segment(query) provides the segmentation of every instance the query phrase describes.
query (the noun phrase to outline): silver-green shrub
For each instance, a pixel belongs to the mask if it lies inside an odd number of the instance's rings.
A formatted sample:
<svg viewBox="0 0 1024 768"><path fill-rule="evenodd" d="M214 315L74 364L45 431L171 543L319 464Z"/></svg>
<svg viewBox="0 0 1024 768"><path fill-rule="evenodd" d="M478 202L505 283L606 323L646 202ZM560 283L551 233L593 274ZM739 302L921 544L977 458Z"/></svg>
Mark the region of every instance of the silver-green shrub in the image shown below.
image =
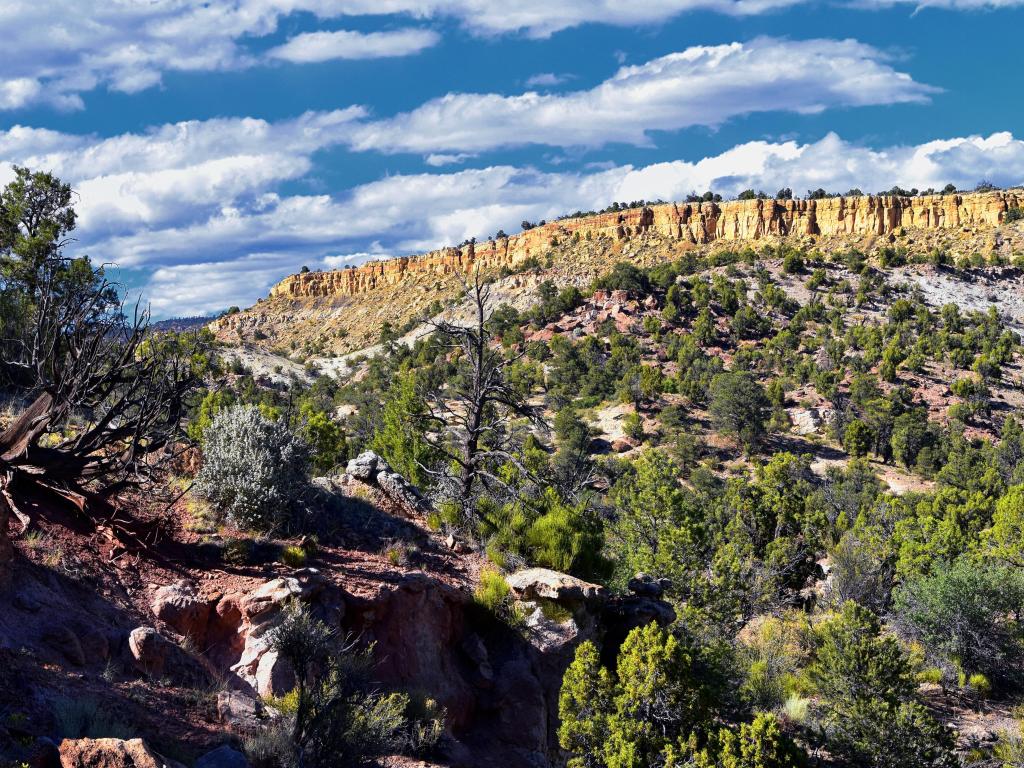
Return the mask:
<svg viewBox="0 0 1024 768"><path fill-rule="evenodd" d="M308 447L301 439L290 431L285 423L266 418L256 407L238 405L219 411L205 431L203 465L196 479L196 491L211 502L218 510L242 528L265 531L273 529L287 522L307 486Z"/></svg>

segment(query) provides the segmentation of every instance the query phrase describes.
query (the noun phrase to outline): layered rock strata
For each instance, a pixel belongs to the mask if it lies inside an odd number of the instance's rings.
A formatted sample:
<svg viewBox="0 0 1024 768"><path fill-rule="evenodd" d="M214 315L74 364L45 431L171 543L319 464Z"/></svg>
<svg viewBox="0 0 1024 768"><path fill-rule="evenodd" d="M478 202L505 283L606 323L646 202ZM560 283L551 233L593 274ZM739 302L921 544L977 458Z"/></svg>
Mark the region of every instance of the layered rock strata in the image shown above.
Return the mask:
<svg viewBox="0 0 1024 768"><path fill-rule="evenodd" d="M350 296L396 285L411 276L464 274L475 266L485 270L513 269L530 259L540 257L564 238L609 237L620 241L650 232L672 239L703 245L721 241L754 241L770 237L886 236L900 229L953 229L1000 225L1008 209L1024 206L1024 191L1016 191L910 197L886 196L837 197L818 200L740 200L724 202L671 203L555 221L506 238L446 248L420 255L368 263L359 267L327 272L308 272L287 277L271 289L271 298L305 298Z"/></svg>

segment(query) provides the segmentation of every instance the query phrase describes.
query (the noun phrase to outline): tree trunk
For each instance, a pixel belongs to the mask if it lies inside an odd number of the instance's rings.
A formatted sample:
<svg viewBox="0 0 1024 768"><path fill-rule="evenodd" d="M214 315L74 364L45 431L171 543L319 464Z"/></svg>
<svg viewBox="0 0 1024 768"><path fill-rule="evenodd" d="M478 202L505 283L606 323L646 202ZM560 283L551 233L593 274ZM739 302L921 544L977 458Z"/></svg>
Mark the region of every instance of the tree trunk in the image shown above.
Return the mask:
<svg viewBox="0 0 1024 768"><path fill-rule="evenodd" d="M13 557L14 552L12 544L9 537L9 528L11 513L9 505L4 497L0 494L0 567L9 562Z"/></svg>

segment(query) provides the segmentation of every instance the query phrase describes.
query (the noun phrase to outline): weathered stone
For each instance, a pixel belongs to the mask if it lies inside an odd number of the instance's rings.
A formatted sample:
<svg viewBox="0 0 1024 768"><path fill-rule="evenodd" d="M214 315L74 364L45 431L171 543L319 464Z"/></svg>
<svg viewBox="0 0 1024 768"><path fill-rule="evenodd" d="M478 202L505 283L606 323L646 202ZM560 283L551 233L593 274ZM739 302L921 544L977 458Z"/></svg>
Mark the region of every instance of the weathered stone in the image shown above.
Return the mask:
<svg viewBox="0 0 1024 768"><path fill-rule="evenodd" d="M523 600L542 599L552 600L565 605L571 605L587 602L602 602L608 598L607 590L602 586L587 582L567 574L544 568L529 568L508 576L507 582L516 597Z"/></svg>
<svg viewBox="0 0 1024 768"><path fill-rule="evenodd" d="M314 568L305 568L297 571L293 576L274 579L265 583L252 592L243 597L240 603L240 608L244 616L251 621L260 620L268 614L279 611L283 606L293 600L307 601L321 591L328 581Z"/></svg>
<svg viewBox="0 0 1024 768"><path fill-rule="evenodd" d="M349 461L346 467L346 473L358 480L365 482L373 482L377 474L379 466L383 461L379 455L372 451L365 451Z"/></svg>
<svg viewBox="0 0 1024 768"><path fill-rule="evenodd" d="M184 650L160 634L154 627L138 627L129 634L128 647L134 663L138 670L151 677L159 677L166 676L181 684L194 685L208 684L211 680L211 675L203 665Z"/></svg>
<svg viewBox="0 0 1024 768"><path fill-rule="evenodd" d="M87 661L78 636L67 626L62 624L50 628L43 636L43 642L51 648L59 653L72 664L76 666L84 666Z"/></svg>
<svg viewBox="0 0 1024 768"><path fill-rule="evenodd" d="M203 755L196 760L194 768L249 768L249 763L244 754L226 744L221 746Z"/></svg>
<svg viewBox="0 0 1024 768"><path fill-rule="evenodd" d="M666 578L655 579L648 574L640 572L636 574L627 584L628 589L634 594L638 596L656 598L660 598L666 590L670 588L672 584L671 580Z"/></svg>
<svg viewBox="0 0 1024 768"><path fill-rule="evenodd" d="M24 762L31 768L60 768L61 764L60 753L56 744L50 739L45 737L37 738L28 751L26 758Z"/></svg>
<svg viewBox="0 0 1024 768"><path fill-rule="evenodd" d="M256 690L263 697L283 696L295 688L296 680L294 673L289 664L279 657L278 652L269 649L260 656L255 673Z"/></svg>
<svg viewBox="0 0 1024 768"><path fill-rule="evenodd" d="M64 739L59 748L61 768L184 768L181 764L155 753L142 739L125 740L109 738L102 739Z"/></svg>
<svg viewBox="0 0 1024 768"><path fill-rule="evenodd" d="M217 696L217 710L219 719L233 730L237 732L248 733L256 731L266 722L267 716L261 702L256 698L239 691L220 691Z"/></svg>
<svg viewBox="0 0 1024 768"><path fill-rule="evenodd" d="M388 470L378 471L376 478L377 484L388 498L409 508L415 510L419 509L423 503L422 497L417 489L405 480L401 474Z"/></svg>
<svg viewBox="0 0 1024 768"><path fill-rule="evenodd" d="M198 642L204 637L211 607L209 602L198 597L193 586L184 579L162 587L155 591L151 604L151 608L155 616L179 633Z"/></svg>

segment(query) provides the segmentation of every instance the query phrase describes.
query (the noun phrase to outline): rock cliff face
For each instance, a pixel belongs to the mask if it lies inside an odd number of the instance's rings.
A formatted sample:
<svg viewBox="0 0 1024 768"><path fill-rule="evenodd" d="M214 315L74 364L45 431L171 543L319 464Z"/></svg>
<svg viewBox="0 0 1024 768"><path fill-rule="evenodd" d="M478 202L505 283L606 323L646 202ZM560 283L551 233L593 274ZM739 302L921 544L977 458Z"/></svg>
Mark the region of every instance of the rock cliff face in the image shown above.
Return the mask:
<svg viewBox="0 0 1024 768"><path fill-rule="evenodd" d="M270 298L304 298L352 296L395 285L410 277L451 275L466 272L474 265L486 270L516 267L532 257L538 257L564 238L605 236L621 241L649 232L671 239L701 245L722 241L760 240L769 237L885 236L900 229L948 229L1000 225L1008 208L1024 205L1024 192L1014 191L913 197L873 196L828 198L820 200L748 200L723 202L673 203L557 221L506 238L373 263L350 269L292 275L273 287Z"/></svg>

